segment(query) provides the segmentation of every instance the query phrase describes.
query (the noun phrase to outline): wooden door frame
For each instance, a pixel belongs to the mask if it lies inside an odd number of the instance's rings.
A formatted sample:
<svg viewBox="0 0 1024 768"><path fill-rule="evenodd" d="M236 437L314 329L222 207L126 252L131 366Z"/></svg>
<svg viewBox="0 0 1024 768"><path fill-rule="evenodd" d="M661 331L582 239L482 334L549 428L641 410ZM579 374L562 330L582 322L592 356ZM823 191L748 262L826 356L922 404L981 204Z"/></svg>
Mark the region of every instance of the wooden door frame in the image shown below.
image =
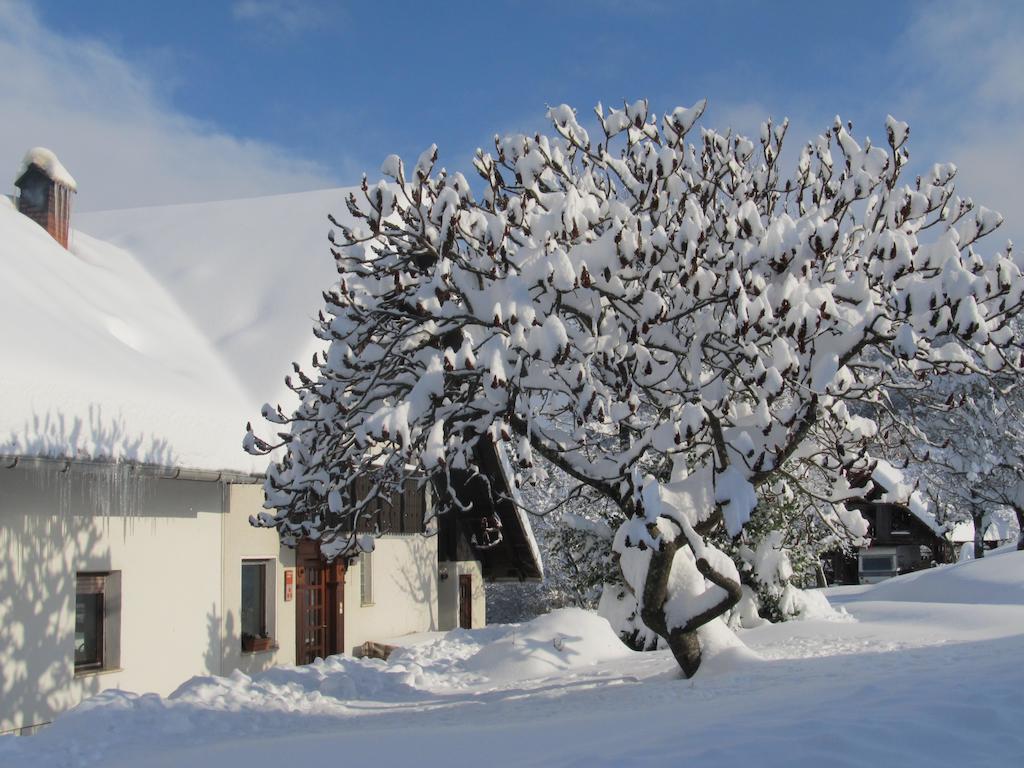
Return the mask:
<svg viewBox="0 0 1024 768"><path fill-rule="evenodd" d="M327 602L329 610L328 625L327 649L329 654L345 654L345 584L347 568L344 560L338 559L333 563L325 564L327 577Z"/></svg>
<svg viewBox="0 0 1024 768"><path fill-rule="evenodd" d="M473 586L471 574L460 574L458 577L458 623L459 627L468 629L472 628L472 604ZM464 592L466 598L464 601Z"/></svg>
<svg viewBox="0 0 1024 768"><path fill-rule="evenodd" d="M308 568L319 571L318 587L323 593L322 602L324 613L323 635L320 649L322 657L345 652L344 609L344 590L346 569L344 561L339 559L329 565L320 552L318 542L304 539L299 542L296 548L296 592L295 629L296 665L302 665L312 662L304 656L307 647L304 641L305 620L307 616L305 573Z"/></svg>

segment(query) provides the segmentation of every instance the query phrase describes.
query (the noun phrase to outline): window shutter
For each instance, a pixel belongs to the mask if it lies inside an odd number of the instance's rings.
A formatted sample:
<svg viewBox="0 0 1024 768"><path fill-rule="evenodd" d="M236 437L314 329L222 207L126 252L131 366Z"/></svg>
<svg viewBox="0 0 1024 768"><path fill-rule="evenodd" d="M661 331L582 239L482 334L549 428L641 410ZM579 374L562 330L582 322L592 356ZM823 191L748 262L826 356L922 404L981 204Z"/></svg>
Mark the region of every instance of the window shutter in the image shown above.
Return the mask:
<svg viewBox="0 0 1024 768"><path fill-rule="evenodd" d="M404 507L403 514L405 531L412 533L422 533L425 529L423 519L425 507L424 501L425 487L418 487L417 479L411 479L406 482L404 493Z"/></svg>
<svg viewBox="0 0 1024 768"><path fill-rule="evenodd" d="M364 605L368 605L373 603L373 591L372 552L362 552L360 555L360 602Z"/></svg>
<svg viewBox="0 0 1024 768"><path fill-rule="evenodd" d="M365 533L372 532L376 521L375 505L371 505L369 509L364 510L358 526L358 532ZM371 484L369 478L360 476L355 483L355 502L358 504L365 500L369 494Z"/></svg>

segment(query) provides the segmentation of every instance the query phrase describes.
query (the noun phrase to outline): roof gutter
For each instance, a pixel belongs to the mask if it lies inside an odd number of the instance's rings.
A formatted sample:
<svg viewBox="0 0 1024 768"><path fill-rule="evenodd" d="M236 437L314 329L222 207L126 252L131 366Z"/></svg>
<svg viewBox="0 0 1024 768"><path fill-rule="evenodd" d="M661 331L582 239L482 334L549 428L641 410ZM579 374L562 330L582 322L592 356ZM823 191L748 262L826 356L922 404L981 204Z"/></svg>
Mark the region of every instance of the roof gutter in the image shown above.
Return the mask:
<svg viewBox="0 0 1024 768"><path fill-rule="evenodd" d="M241 472L229 470L207 470L168 466L132 461L112 461L43 457L31 457L8 454L0 454L0 467L7 469L23 468L54 469L62 473L72 470L90 472L101 472L124 467L132 475L162 479L175 479L205 482L234 483L254 484L263 481L263 474Z"/></svg>

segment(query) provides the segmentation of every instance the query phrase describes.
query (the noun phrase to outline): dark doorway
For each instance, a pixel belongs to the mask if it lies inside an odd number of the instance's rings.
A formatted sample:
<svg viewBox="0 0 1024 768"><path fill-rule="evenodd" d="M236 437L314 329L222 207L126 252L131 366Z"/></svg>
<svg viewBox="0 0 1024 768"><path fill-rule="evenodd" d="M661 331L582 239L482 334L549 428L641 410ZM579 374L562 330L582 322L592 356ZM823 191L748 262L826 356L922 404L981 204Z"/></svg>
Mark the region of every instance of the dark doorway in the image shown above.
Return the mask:
<svg viewBox="0 0 1024 768"><path fill-rule="evenodd" d="M460 628L468 629L472 628L472 576L468 574L459 575L459 624Z"/></svg>
<svg viewBox="0 0 1024 768"><path fill-rule="evenodd" d="M344 562L338 561L329 565L320 554L317 542L304 540L299 543L296 554L296 663L300 665L312 663L316 659L344 652L344 587L345 571Z"/></svg>

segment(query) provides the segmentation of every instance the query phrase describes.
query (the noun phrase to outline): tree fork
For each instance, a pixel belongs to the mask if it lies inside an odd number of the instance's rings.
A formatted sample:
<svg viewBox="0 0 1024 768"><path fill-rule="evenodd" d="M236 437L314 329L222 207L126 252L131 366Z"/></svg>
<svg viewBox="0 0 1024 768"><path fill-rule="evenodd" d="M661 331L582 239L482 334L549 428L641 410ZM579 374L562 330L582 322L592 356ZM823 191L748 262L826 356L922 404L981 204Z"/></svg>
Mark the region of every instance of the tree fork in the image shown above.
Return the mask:
<svg viewBox="0 0 1024 768"><path fill-rule="evenodd" d="M668 583L675 557L680 548L688 545L684 533L680 534L670 541L663 540L660 549L653 551L644 587L641 618L650 629L666 640L673 655L688 680L698 671L702 658L701 647L697 630L729 610L738 603L742 595L741 584L715 570L704 557L696 558L696 567L702 576L725 591L725 595L721 601L689 619L682 627L669 628L664 606L668 598Z"/></svg>

